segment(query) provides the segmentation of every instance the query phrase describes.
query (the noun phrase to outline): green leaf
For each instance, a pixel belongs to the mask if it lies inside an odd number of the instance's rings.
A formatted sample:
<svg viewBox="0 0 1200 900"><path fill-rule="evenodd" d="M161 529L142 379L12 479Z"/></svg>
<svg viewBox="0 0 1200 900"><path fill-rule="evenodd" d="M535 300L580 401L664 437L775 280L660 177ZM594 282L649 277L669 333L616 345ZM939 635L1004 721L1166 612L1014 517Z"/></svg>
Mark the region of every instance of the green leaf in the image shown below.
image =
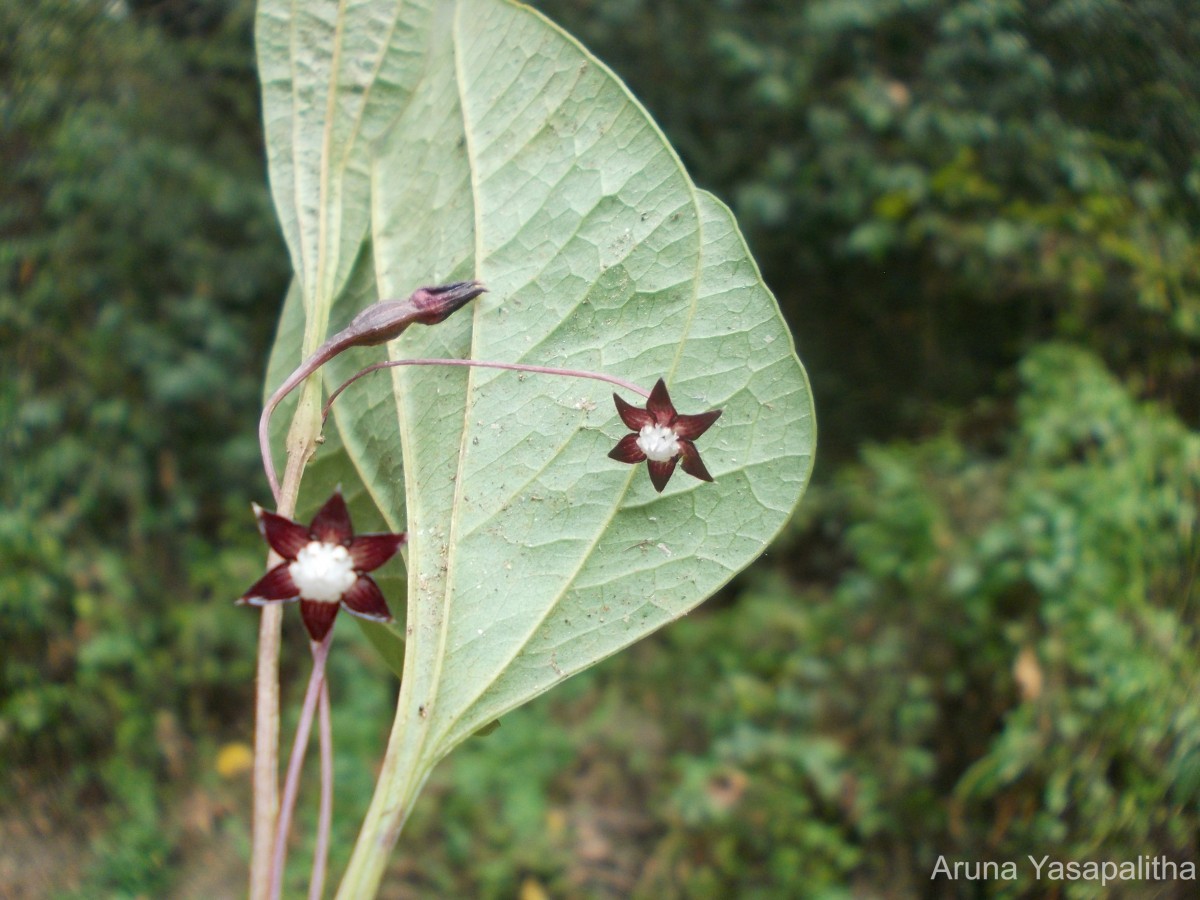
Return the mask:
<svg viewBox="0 0 1200 900"><path fill-rule="evenodd" d="M388 0L348 3L319 0L298 5L266 0L258 5L256 28L257 57L263 93L264 126L272 192L308 317L323 331L330 304L346 282L368 228L368 170L371 143L384 134L421 75L430 3Z"/></svg>
<svg viewBox="0 0 1200 900"><path fill-rule="evenodd" d="M724 415L698 442L715 484L677 473L661 496L652 489L645 468L612 462L606 454L627 431L615 413L610 388L591 381L481 369L402 367L375 374L339 398L334 415L337 434L318 454L316 465L360 480L390 526L409 531L406 653L397 720L376 796L342 891L346 897L371 893L379 875L378 835L395 835L431 766L455 745L527 700L688 612L756 558L785 523L808 483L816 428L809 386L776 303L764 286L727 207L693 185L663 135L617 79L575 42L531 10L499 0L431 4L428 19L411 4L402 11L425 25L426 61L370 162L371 233L348 282L367 286L341 292L333 319L345 322L370 296L403 297L419 285L476 277L491 291L436 328L412 328L385 350L393 358L452 356L604 371L649 387L662 376L683 414L723 407ZM326 385L333 385L366 362L359 354L327 366ZM281 327L275 360L297 359L296 328Z"/></svg>

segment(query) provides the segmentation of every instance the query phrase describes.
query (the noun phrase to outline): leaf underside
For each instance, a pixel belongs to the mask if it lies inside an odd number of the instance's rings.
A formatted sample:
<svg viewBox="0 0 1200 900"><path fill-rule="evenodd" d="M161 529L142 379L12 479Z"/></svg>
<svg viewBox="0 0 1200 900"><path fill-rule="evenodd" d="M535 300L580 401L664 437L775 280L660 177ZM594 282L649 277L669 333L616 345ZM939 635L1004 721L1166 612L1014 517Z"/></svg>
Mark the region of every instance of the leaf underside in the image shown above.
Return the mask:
<svg viewBox="0 0 1200 900"><path fill-rule="evenodd" d="M376 359L432 356L467 357L602 371L648 386L663 376L681 413L723 408L723 416L698 442L713 485L677 473L660 496L644 471L606 458L626 429L615 414L610 388L597 382L491 370L405 367L373 374L340 397L305 485L310 508L337 481L346 488L357 520L409 531L406 646L400 708L411 758L430 763L508 710L689 611L757 557L786 521L806 486L813 462L815 423L809 387L788 331L725 206L693 185L661 133L615 77L568 36L529 9L499 0L357 4L370 10L377 38L359 46L347 38L352 22L327 34L345 45L325 70L296 64L306 42L292 38L289 78L336 85L334 110L374 93L355 133L351 114L283 129L312 91L272 92L263 74L269 136L317 126L335 151L313 159L281 145L273 148L271 180L289 176L292 192L280 211L298 271L273 352L269 388L298 363L310 302L319 304L323 288L305 283L326 271L331 321L339 327L376 298L401 298L421 285L478 277L490 292L436 328L414 327L385 348L349 352L324 370L327 389ZM260 18L260 27L285 28L282 14ZM295 176L307 164L328 177ZM276 447L286 426L286 408L278 418ZM337 192L313 187L337 181Z"/></svg>

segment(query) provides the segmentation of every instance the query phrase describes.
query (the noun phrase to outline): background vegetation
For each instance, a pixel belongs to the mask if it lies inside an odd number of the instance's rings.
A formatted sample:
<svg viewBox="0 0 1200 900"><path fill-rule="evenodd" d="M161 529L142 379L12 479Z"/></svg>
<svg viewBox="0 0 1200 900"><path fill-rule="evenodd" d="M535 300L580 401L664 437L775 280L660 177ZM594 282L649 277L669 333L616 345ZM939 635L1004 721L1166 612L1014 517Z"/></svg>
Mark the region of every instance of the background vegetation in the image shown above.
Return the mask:
<svg viewBox="0 0 1200 900"><path fill-rule="evenodd" d="M1184 1L885 0L547 0L538 4L617 70L661 123L699 183L731 201L792 326L816 390L822 430L817 479L786 539L703 610L511 716L442 766L413 818L386 889L389 896L651 897L958 896L964 886L928 880L935 859L1200 857L1200 638L1196 630L1200 434L1200 3ZM229 603L260 571L263 551L246 509L266 493L253 441L264 359L288 273L265 185L248 1L0 4L0 420L0 797L0 876L18 895L207 896L241 891L249 784L237 761L249 731L254 617ZM339 763L337 835L344 854L369 795L396 685L348 626L333 674ZM971 887L982 896L1040 896L1044 887L1028 879ZM293 661L304 660L302 633L289 621ZM1192 896L1183 883L1162 886L1162 896Z"/></svg>

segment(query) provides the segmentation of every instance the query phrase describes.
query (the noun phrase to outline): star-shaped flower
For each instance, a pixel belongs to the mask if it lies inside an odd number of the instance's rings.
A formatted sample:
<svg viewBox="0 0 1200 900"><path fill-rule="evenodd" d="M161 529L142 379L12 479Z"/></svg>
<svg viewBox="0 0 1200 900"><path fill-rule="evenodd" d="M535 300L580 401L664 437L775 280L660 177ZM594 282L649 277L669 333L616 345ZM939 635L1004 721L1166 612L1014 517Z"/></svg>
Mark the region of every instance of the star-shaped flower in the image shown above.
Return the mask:
<svg viewBox="0 0 1200 900"><path fill-rule="evenodd" d="M237 601L242 604L263 605L274 602L300 601L302 619L312 639L319 642L329 633L340 606L358 617L380 622L390 622L392 618L380 588L368 574L392 557L406 539L406 534L381 533L353 535L351 519L339 489L326 502L308 527L253 505L261 532L268 543L285 560L257 582Z"/></svg>
<svg viewBox="0 0 1200 900"><path fill-rule="evenodd" d="M621 420L635 433L624 436L609 454L610 458L633 465L646 460L653 487L662 493L679 461L686 473L705 481L713 480L703 463L694 442L721 416L722 409L694 415L679 415L673 405L664 382L660 377L652 390L644 409L633 406L614 393L613 397Z"/></svg>

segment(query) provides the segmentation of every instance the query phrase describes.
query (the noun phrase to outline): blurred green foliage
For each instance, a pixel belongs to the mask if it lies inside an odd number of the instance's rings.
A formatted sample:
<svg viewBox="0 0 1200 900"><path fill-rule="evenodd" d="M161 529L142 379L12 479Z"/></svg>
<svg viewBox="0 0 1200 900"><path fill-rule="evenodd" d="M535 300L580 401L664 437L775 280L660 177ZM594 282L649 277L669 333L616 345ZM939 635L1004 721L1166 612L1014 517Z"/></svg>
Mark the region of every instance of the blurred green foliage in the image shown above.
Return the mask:
<svg viewBox="0 0 1200 900"><path fill-rule="evenodd" d="M118 5L49 1L0 7L0 345L4 462L0 476L0 768L31 767L44 778L70 777L83 797L112 797L135 825L119 842L133 868L107 852L106 887L156 892L164 882L120 873L160 870L169 842L159 795L164 784L189 770L189 745L210 731L245 721L253 674L254 625L230 606L235 589L261 566L262 549L245 523L249 500L262 495L252 424L265 351L288 271L265 183L250 43L250 8L238 5L204 32L173 40L150 17L123 14Z"/></svg>
<svg viewBox="0 0 1200 900"><path fill-rule="evenodd" d="M962 896L957 886L928 879L939 854L952 859L1197 857L1200 819L1196 526L1200 479L1200 3L1186 2L867 0L547 0L539 4L617 70L656 116L700 183L730 199L792 324L816 389L823 430L818 481L785 540L706 608L505 719L499 730L458 750L414 810L387 889L394 896L832 897L870 894ZM229 603L261 570L263 552L246 507L265 493L253 438L265 354L288 274L265 183L247 2L40 2L0 7L0 418L0 764L5 782L62 781L81 804L111 806L81 896L164 895L194 851L182 797L230 791L213 773L216 745L249 736L254 617ZM332 662L338 783L334 873L355 835L387 729L396 683L351 627ZM976 886L979 896L1038 896L1044 887L1027 879ZM223 827L224 853L245 849L237 817Z"/></svg>

